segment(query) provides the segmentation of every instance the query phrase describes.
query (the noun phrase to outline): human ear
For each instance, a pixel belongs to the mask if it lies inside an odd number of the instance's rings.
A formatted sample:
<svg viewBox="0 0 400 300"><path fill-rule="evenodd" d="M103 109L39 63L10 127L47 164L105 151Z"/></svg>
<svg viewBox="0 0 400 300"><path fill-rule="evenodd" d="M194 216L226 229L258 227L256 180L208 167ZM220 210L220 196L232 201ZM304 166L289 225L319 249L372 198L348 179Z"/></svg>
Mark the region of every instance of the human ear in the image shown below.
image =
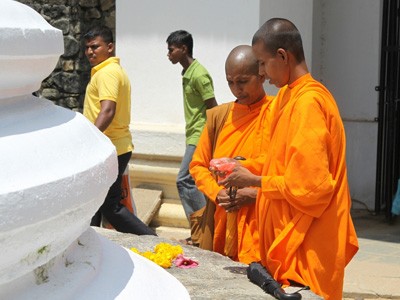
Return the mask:
<svg viewBox="0 0 400 300"><path fill-rule="evenodd" d="M283 61L283 62L287 63L288 58L288 54L286 50L282 48L280 48L277 50L277 54L278 58L282 59Z"/></svg>
<svg viewBox="0 0 400 300"><path fill-rule="evenodd" d="M185 45L183 45L181 46L182 52L186 54L187 52L187 46Z"/></svg>
<svg viewBox="0 0 400 300"><path fill-rule="evenodd" d="M111 55L113 53L115 45L114 47L114 43L110 43L106 46L108 46L108 51Z"/></svg>

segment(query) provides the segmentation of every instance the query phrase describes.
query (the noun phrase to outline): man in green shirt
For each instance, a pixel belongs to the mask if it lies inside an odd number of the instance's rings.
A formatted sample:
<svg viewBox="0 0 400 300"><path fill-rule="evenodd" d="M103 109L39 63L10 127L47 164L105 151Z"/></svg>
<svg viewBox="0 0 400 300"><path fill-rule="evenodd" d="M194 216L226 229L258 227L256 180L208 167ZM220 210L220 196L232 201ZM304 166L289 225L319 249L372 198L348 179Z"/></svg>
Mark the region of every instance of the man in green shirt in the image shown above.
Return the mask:
<svg viewBox="0 0 400 300"><path fill-rule="evenodd" d="M182 30L178 30L170 34L167 39L168 51L168 58L174 64L180 63L183 68L182 73L184 108L184 112L186 125L185 129L186 135L186 148L177 178L177 189L188 221L191 214L205 206L205 199L203 194L198 190L192 177L189 172L189 165L206 121L206 110L217 105L215 97L212 79L208 72L193 56L193 38L189 32Z"/></svg>

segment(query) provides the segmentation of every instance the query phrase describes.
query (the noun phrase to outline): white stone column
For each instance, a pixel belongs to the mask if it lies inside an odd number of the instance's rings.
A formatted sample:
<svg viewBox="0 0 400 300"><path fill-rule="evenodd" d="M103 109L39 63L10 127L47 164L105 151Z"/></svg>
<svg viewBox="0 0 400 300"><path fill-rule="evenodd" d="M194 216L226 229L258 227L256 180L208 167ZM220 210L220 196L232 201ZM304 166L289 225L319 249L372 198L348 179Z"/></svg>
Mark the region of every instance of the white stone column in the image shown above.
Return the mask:
<svg viewBox="0 0 400 300"><path fill-rule="evenodd" d="M61 31L51 26L34 10L16 1L2 0L0 4L0 206L0 299L161 299L189 299L189 294L180 282L160 267L146 259L99 236L89 225L92 217L104 201L109 188L117 176L118 166L116 150L111 141L81 114L56 106L50 101L32 96L32 92L38 89L41 81L51 72L63 50L63 37Z"/></svg>

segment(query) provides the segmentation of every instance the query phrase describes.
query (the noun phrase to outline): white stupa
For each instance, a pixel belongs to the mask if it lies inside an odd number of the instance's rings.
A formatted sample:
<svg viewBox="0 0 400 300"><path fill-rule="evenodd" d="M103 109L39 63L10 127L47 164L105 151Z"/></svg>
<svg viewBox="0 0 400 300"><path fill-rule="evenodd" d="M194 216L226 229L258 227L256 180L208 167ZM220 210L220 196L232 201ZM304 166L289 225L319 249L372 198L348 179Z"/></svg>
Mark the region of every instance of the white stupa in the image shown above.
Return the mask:
<svg viewBox="0 0 400 300"><path fill-rule="evenodd" d="M102 203L109 188L117 177L117 161L115 148L107 138L80 114L54 105L51 101L32 96L32 92L38 89L42 80L49 75L63 52L63 37L61 31L52 27L36 12L27 6L13 0L0 0L0 7L0 252L0 299L189 299L188 292L181 283L162 268L142 257L99 236L89 225L91 218Z"/></svg>

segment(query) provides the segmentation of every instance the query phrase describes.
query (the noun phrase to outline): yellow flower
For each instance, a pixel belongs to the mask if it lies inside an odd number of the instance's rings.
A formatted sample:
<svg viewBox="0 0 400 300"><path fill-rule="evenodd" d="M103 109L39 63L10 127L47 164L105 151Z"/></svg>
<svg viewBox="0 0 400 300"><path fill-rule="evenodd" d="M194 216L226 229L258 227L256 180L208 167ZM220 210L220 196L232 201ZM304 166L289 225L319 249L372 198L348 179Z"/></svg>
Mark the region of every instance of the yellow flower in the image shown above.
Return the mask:
<svg viewBox="0 0 400 300"><path fill-rule="evenodd" d="M162 242L162 243L157 244L154 248L154 252L147 251L143 252L139 252L136 248L131 248L132 251L141 255L154 262L164 268L170 268L172 264L172 262L179 254L183 254L183 250L181 246L179 245L175 245L177 246L171 245L172 244Z"/></svg>

